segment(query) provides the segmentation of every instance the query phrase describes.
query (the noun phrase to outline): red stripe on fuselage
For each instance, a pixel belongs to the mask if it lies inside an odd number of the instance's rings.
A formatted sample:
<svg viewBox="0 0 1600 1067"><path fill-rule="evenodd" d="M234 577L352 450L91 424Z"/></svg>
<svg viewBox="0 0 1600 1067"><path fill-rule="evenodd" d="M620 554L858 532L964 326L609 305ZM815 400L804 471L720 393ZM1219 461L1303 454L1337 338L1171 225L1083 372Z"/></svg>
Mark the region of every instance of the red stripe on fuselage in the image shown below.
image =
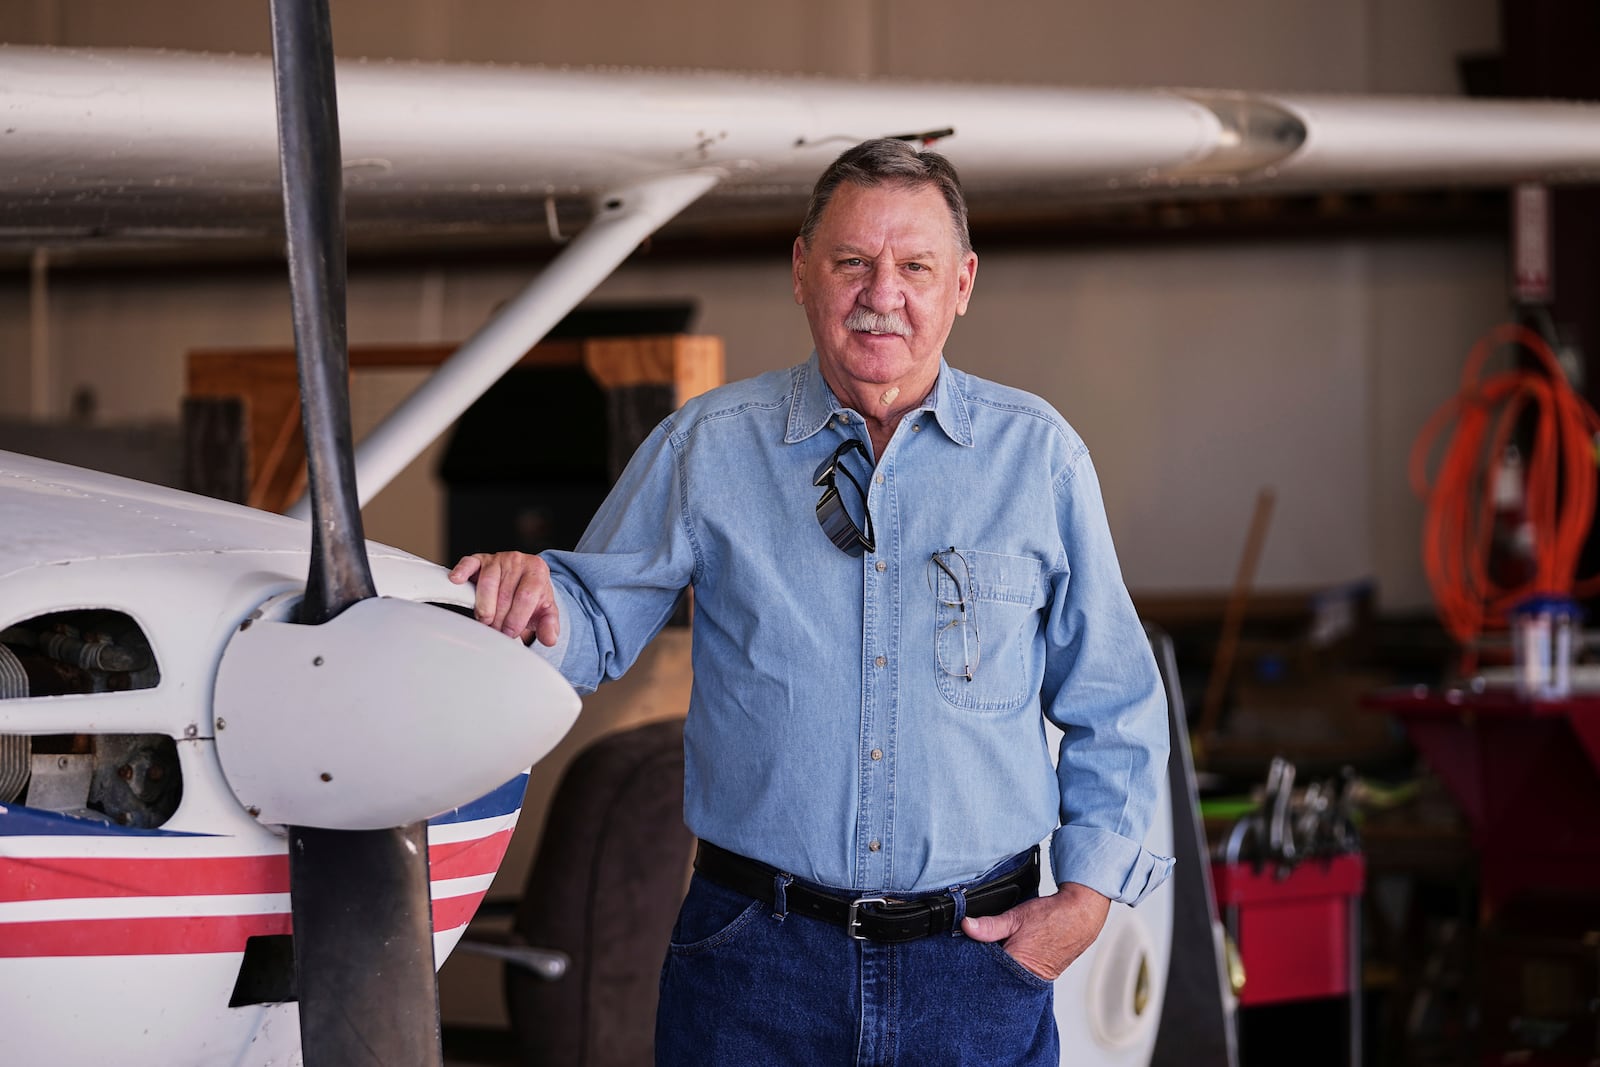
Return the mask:
<svg viewBox="0 0 1600 1067"><path fill-rule="evenodd" d="M497 871L511 840L513 830L509 828L483 837L439 844L430 846L430 877L435 881L492 874Z"/></svg>
<svg viewBox="0 0 1600 1067"><path fill-rule="evenodd" d="M0 923L0 958L203 954L243 952L248 937L288 934L292 931L291 916L286 913L251 915L84 919L11 923ZM479 892L433 901L433 919L435 931L448 931L468 924L485 893Z"/></svg>
<svg viewBox="0 0 1600 1067"><path fill-rule="evenodd" d="M158 955L242 952L249 936L290 933L290 916L286 913L258 915L212 916L70 920L0 924L0 958L82 956Z"/></svg>
<svg viewBox="0 0 1600 1067"><path fill-rule="evenodd" d="M27 858L0 856L0 902L120 897L225 895L285 893L289 891L288 859L285 853L267 856L140 858L50 857ZM480 838L430 845L430 878L434 881L494 874L508 847L513 830L507 829ZM174 849L183 847L181 841L174 840Z"/></svg>
<svg viewBox="0 0 1600 1067"><path fill-rule="evenodd" d="M0 857L0 901L12 901L122 897L219 895L287 893L289 889L287 854L262 856L143 858L43 857L35 858Z"/></svg>
<svg viewBox="0 0 1600 1067"><path fill-rule="evenodd" d="M434 900L432 904L433 925L435 932L448 931L465 925L471 920L486 892L481 891L461 896Z"/></svg>

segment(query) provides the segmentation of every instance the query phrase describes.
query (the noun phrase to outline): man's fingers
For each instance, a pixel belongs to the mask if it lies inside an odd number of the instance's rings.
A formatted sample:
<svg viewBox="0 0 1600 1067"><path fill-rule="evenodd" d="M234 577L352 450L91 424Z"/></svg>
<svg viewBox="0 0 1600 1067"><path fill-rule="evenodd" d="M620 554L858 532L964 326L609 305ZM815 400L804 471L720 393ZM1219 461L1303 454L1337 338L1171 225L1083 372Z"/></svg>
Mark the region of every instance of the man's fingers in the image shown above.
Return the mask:
<svg viewBox="0 0 1600 1067"><path fill-rule="evenodd" d="M541 614L536 620L534 631L539 642L547 647L553 647L558 639L560 634L559 613L552 602L546 611Z"/></svg>
<svg viewBox="0 0 1600 1067"><path fill-rule="evenodd" d="M498 597L500 570L495 556L481 553L463 556L448 574L449 580L457 584L462 584L470 580L475 580L475 594L474 615L477 620L494 626L495 607Z"/></svg>
<svg viewBox="0 0 1600 1067"><path fill-rule="evenodd" d="M983 942L1003 941L1017 932L1021 925L1014 908L998 915L981 917L964 917L961 930L972 940Z"/></svg>
<svg viewBox="0 0 1600 1067"><path fill-rule="evenodd" d="M484 624L525 642L535 638L547 646L553 646L559 636L559 619L547 566L539 556L515 552L476 554L462 558L450 572L449 578L458 584L475 579L475 618Z"/></svg>
<svg viewBox="0 0 1600 1067"><path fill-rule="evenodd" d="M521 631L518 637L526 645L535 640L548 647L553 647L559 637L559 613L552 601L536 612L527 627Z"/></svg>
<svg viewBox="0 0 1600 1067"><path fill-rule="evenodd" d="M507 553L502 557L506 572L500 584L494 621L494 625L509 636L520 637L527 628L536 625L539 616L551 601L547 568L540 558L516 553Z"/></svg>
<svg viewBox="0 0 1600 1067"><path fill-rule="evenodd" d="M478 555L469 555L461 558L448 574L449 580L456 584L463 584L478 573L482 565L483 559Z"/></svg>
<svg viewBox="0 0 1600 1067"><path fill-rule="evenodd" d="M501 571L492 558L485 561L477 576L475 603L475 613L477 620L498 629L497 618Z"/></svg>
<svg viewBox="0 0 1600 1067"><path fill-rule="evenodd" d="M963 930L972 939L986 942L1005 941L1004 950L1029 971L1048 981L1054 980L1091 945L1103 928L1110 902L1106 897L1085 886L1064 882L1055 894L1028 900L997 916L964 919Z"/></svg>
<svg viewBox="0 0 1600 1067"><path fill-rule="evenodd" d="M1019 964L1043 980L1053 981L1071 960L1055 961L1049 957L1057 954L1048 950L1049 946L1035 945L1037 929L1029 924L1031 919L1036 924L1039 916L1026 903L998 915L978 918L968 917L963 920L963 930L971 940L986 942L1004 942L1003 949Z"/></svg>

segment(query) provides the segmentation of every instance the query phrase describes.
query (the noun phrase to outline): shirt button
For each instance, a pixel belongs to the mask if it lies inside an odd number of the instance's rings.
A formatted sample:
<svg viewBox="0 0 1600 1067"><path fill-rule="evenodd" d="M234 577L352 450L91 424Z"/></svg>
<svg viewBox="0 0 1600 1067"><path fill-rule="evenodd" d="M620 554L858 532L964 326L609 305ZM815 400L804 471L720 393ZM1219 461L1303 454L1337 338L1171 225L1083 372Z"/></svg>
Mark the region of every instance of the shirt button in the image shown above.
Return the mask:
<svg viewBox="0 0 1600 1067"><path fill-rule="evenodd" d="M875 665L881 668L886 666L887 660L885 656L880 655L875 659Z"/></svg>
<svg viewBox="0 0 1600 1067"><path fill-rule="evenodd" d="M881 847L881 843L877 839L873 839L868 845L869 851L874 852L874 853L880 851Z"/></svg>
<svg viewBox="0 0 1600 1067"><path fill-rule="evenodd" d="M874 479L877 484L881 485L885 483L885 478L883 474L878 474Z"/></svg>
<svg viewBox="0 0 1600 1067"><path fill-rule="evenodd" d="M913 432L920 432L921 429L921 425L917 423L913 423L912 428Z"/></svg>
<svg viewBox="0 0 1600 1067"><path fill-rule="evenodd" d="M875 748L870 752L870 758L874 761L878 761L882 759L883 753L881 749Z"/></svg>
<svg viewBox="0 0 1600 1067"><path fill-rule="evenodd" d="M875 569L880 572L886 571L887 565L885 561L879 560L875 565Z"/></svg>

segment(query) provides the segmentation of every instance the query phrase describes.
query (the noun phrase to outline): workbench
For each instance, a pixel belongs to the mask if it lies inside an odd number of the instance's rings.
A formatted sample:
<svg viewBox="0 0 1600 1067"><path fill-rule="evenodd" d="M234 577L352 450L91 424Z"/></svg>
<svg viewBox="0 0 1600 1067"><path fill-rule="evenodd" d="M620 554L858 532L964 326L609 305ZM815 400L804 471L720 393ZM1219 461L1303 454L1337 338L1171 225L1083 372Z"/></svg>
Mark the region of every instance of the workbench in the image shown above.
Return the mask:
<svg viewBox="0 0 1600 1067"><path fill-rule="evenodd" d="M1557 700L1526 700L1511 689L1471 685L1455 688L1414 687L1373 693L1363 704L1399 718L1415 747L1449 791L1466 820L1476 862L1479 897L1477 979L1482 1064L1585 1065L1600 1061L1600 693L1585 692Z"/></svg>

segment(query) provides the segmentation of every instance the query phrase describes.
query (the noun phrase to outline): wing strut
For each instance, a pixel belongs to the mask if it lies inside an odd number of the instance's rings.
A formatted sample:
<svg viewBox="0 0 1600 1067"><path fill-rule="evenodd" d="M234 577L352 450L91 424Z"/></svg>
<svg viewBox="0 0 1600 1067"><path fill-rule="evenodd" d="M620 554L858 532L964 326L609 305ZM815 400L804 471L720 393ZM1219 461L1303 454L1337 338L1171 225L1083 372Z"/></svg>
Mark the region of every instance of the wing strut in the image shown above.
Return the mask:
<svg viewBox="0 0 1600 1067"><path fill-rule="evenodd" d="M354 454L361 505L367 503L586 296L605 280L647 237L724 178L721 170L708 169L660 175L599 197L600 213L548 266L360 443ZM288 513L306 518L307 501L303 498Z"/></svg>

